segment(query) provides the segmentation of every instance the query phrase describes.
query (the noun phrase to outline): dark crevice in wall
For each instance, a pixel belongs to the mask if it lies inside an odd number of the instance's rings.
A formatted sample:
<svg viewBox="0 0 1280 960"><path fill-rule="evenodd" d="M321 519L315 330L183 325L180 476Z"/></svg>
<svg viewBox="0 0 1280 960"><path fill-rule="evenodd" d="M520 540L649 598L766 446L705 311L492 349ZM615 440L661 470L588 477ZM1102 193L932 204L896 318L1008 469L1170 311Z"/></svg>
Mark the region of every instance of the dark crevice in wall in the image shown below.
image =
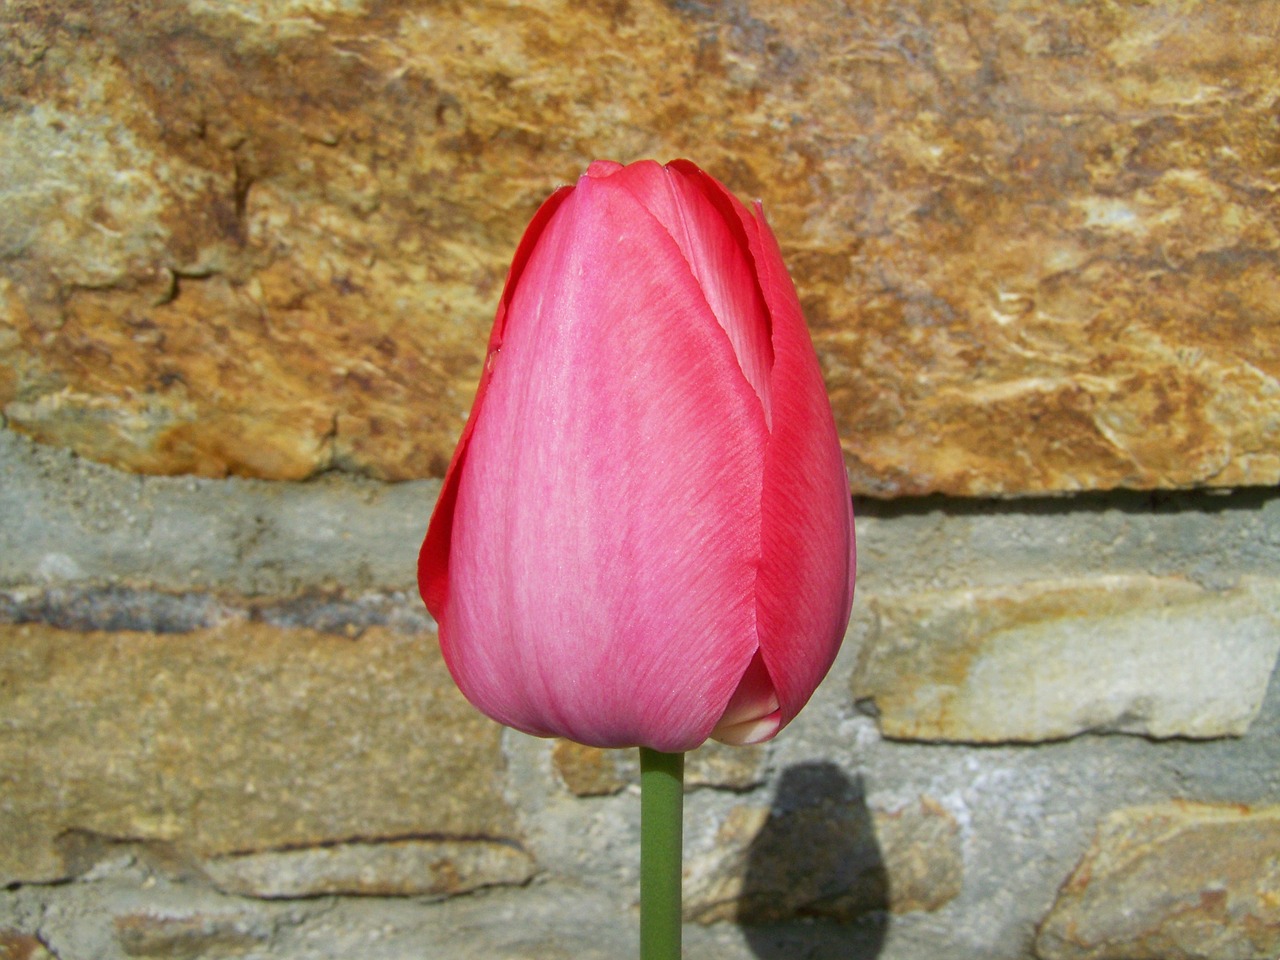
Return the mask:
<svg viewBox="0 0 1280 960"><path fill-rule="evenodd" d="M1165 515L1186 512L1214 513L1242 510L1261 510L1272 501L1280 498L1280 486L1229 489L1169 490L1138 491L1122 490L1004 498L981 498L955 497L939 494L891 499L854 496L855 514L860 517L887 519L942 513L951 516L1004 516L1015 515L1042 516L1118 512L1146 515Z"/></svg>
<svg viewBox="0 0 1280 960"><path fill-rule="evenodd" d="M305 629L357 639L365 628L379 626L410 634L431 631L434 625L416 595L395 592L349 596L334 592L314 592L283 598L250 598L192 592L172 592L116 586L78 585L35 590L31 588L0 590L0 624L36 623L72 631L134 631L161 634L181 634L233 623L262 623L277 627Z"/></svg>

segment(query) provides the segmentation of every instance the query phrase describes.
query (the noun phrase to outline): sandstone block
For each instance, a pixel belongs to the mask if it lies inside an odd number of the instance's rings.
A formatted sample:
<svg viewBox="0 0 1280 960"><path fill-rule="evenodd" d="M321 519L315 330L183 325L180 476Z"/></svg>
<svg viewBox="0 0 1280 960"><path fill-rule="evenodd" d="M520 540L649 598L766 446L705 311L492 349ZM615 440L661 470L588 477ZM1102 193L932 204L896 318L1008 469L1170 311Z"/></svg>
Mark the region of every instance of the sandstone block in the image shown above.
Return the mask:
<svg viewBox="0 0 1280 960"><path fill-rule="evenodd" d="M142 911L115 917L113 923L116 940L125 956L166 960L195 960L206 957L216 958L241 956L262 949L269 938L268 932L232 913L155 913Z"/></svg>
<svg viewBox="0 0 1280 960"><path fill-rule="evenodd" d="M1186 803L1173 803L1118 811L1104 819L1090 848L1060 892L1052 910L1041 925L1036 942L1036 955L1046 960L1265 960L1280 954L1280 807L1250 808Z"/></svg>
<svg viewBox="0 0 1280 960"><path fill-rule="evenodd" d="M936 910L960 893L963 871L957 822L928 797L895 811L870 810L861 802L830 798L797 809L773 812L753 805L732 807L711 848L688 857L685 869L685 919L706 924L729 919L750 925L817 916L845 922L875 911L907 912Z"/></svg>
<svg viewBox="0 0 1280 960"><path fill-rule="evenodd" d="M886 897L889 909L895 913L937 910L960 894L963 880L963 865L958 823L942 806L927 796L922 796L917 803L893 810L872 810L872 823L884 860L888 886Z"/></svg>
<svg viewBox="0 0 1280 960"><path fill-rule="evenodd" d="M638 784L640 777L637 750L605 750L560 740L553 749L552 761L558 775L571 792L578 796L599 796L617 793L630 784ZM686 755L685 774L685 790L703 787L732 790L747 790L763 782L766 753L764 746L732 747L711 741Z"/></svg>
<svg viewBox="0 0 1280 960"><path fill-rule="evenodd" d="M768 751L767 745L730 746L714 741L709 741L696 750L689 753L686 758L685 779L687 789L705 787L737 791L748 790L765 782Z"/></svg>
<svg viewBox="0 0 1280 960"><path fill-rule="evenodd" d="M0 883L52 881L84 868L75 837L124 838L165 844L194 858L419 836L513 838L514 817L503 797L499 728L467 705L446 673L432 635L410 636L371 626L357 641L307 630L236 624L165 636L131 633L76 633L32 624L0 628L0 804Z"/></svg>
<svg viewBox="0 0 1280 960"><path fill-rule="evenodd" d="M1226 2L1185 6L906 2L856 11L832 0L791 3L474 3L421 10L408 3L135 3L130 0L11 0L0 14L0 410L16 430L132 471L297 478L336 468L393 480L441 475L472 399L496 300L518 235L538 202L597 157L691 156L745 197L763 197L794 272L828 381L855 491L885 496L1268 484L1280 481L1280 216L1274 203L1273 113L1280 73L1272 3Z"/></svg>
<svg viewBox="0 0 1280 960"><path fill-rule="evenodd" d="M552 752L552 760L556 773L564 784L574 795L582 797L613 795L623 790L629 781L622 769L622 761L617 752L587 746L566 740L557 740Z"/></svg>
<svg viewBox="0 0 1280 960"><path fill-rule="evenodd" d="M13 929L0 929L0 960L53 960L53 956L45 947L39 938Z"/></svg>
<svg viewBox="0 0 1280 960"><path fill-rule="evenodd" d="M267 898L291 898L338 894L385 896L445 896L474 891L487 886L524 884L534 875L533 858L515 845L483 840L404 840L376 843L356 842L280 851L267 851L216 858L205 863L204 870L221 889L232 893Z"/></svg>
<svg viewBox="0 0 1280 960"><path fill-rule="evenodd" d="M1280 650L1280 581L1266 578L1245 579L1234 589L1211 591L1179 578L1107 576L1076 580L1027 583L1010 587L872 598L877 625L862 651L852 682L854 697L873 702L884 735L894 738L969 742L1038 741L1069 737L1086 731L1200 738L1243 735L1259 709Z"/></svg>

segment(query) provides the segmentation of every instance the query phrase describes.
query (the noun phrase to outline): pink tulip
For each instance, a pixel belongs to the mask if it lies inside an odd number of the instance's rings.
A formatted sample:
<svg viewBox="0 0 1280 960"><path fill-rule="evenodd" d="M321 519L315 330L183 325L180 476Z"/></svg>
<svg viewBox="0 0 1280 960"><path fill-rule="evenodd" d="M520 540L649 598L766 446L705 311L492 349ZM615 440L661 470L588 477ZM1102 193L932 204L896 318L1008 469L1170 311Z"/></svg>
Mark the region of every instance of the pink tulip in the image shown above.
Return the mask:
<svg viewBox="0 0 1280 960"><path fill-rule="evenodd" d="M520 243L499 304L478 392L445 480L419 559L419 589L437 622L445 661L460 689L484 714L521 731L604 747L643 746L668 753L692 749L711 737L735 744L766 741L795 717L830 668L849 620L854 580L853 519L845 469L824 384L792 282L758 202L753 212L697 166L680 159L669 164L594 162L575 186L560 188L538 210Z"/></svg>

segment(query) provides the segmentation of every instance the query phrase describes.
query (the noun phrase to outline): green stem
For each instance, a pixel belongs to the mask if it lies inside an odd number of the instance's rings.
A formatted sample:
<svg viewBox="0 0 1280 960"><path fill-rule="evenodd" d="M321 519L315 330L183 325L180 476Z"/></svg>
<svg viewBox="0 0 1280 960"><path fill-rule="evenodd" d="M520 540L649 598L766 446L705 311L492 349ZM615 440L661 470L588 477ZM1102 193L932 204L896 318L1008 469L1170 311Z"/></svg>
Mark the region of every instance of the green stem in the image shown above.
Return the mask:
<svg viewBox="0 0 1280 960"><path fill-rule="evenodd" d="M681 945L682 814L684 753L664 753L641 747L641 909L640 960L681 960Z"/></svg>

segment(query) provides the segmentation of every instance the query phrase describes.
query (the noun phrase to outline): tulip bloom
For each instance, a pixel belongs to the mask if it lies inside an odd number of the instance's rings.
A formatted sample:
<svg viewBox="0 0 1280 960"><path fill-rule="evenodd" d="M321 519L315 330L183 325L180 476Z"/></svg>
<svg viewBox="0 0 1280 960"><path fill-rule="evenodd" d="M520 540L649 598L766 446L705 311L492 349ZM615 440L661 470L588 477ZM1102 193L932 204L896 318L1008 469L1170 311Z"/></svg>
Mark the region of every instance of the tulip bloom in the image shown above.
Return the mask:
<svg viewBox="0 0 1280 960"><path fill-rule="evenodd" d="M604 747L641 746L668 753L689 750L711 737L735 744L767 741L796 715L830 668L849 620L854 580L853 520L847 478L824 383L794 288L759 204L750 211L717 181L689 162L620 164L597 161L574 186L559 189L538 209L517 250L497 311L478 392L443 486L419 559L419 588L438 625L445 662L466 698L491 718L528 733Z"/></svg>

